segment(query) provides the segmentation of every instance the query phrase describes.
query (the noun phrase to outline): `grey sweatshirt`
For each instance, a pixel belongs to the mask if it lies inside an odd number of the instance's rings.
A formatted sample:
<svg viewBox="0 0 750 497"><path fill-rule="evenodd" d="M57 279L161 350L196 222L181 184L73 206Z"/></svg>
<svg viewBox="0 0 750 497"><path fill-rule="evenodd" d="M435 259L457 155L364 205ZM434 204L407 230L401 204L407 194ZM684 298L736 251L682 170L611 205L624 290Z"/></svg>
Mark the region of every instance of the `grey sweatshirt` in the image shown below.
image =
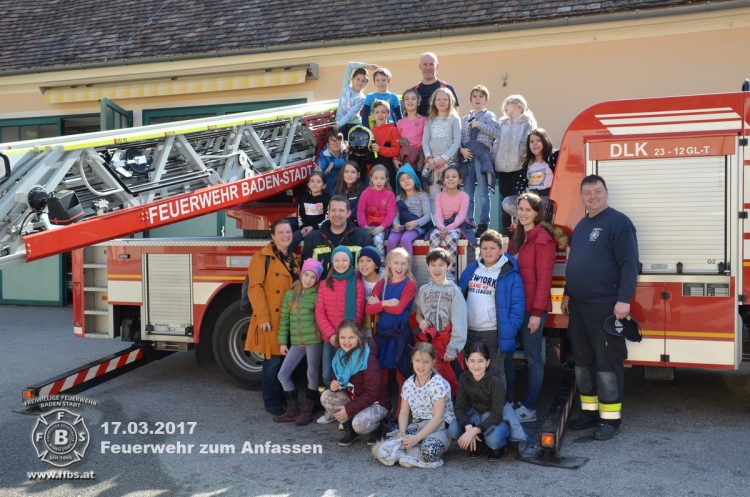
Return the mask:
<svg viewBox="0 0 750 497"><path fill-rule="evenodd" d="M442 284L428 283L420 288L414 304L414 311L419 314L439 331L443 330L448 324L452 324L451 337L449 344L446 349L449 354L455 357L462 351L466 343L467 331L467 310L466 303L459 287L452 282L447 281Z"/></svg>
<svg viewBox="0 0 750 497"><path fill-rule="evenodd" d="M420 191L415 194L407 196L406 200L402 200L400 196L397 197L397 201L401 200L405 203L409 211L415 215L420 216L418 220L420 227L426 225L431 219L430 199L427 193ZM401 222L398 210L394 219L393 225L401 225L406 223Z"/></svg>

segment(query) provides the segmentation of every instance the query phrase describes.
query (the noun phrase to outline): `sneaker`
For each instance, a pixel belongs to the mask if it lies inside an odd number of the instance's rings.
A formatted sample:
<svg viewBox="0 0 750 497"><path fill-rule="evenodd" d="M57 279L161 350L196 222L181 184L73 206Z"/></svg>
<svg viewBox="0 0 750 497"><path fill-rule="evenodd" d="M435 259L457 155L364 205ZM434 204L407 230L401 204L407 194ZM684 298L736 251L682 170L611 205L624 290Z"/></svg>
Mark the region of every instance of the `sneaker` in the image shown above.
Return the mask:
<svg viewBox="0 0 750 497"><path fill-rule="evenodd" d="M528 410L525 406L521 405L515 412L518 418L521 423L533 422L537 420L536 410Z"/></svg>
<svg viewBox="0 0 750 497"><path fill-rule="evenodd" d="M486 444L477 441L476 445L476 449L472 451L470 451L469 456L469 458L474 459L480 458L484 452L487 447Z"/></svg>
<svg viewBox="0 0 750 497"><path fill-rule="evenodd" d="M478 238L487 231L489 225L485 222L479 222L477 228L475 232L475 236Z"/></svg>
<svg viewBox="0 0 750 497"><path fill-rule="evenodd" d="M495 449L491 450L488 456L488 461L492 462L496 462L501 460L505 450L505 446Z"/></svg>
<svg viewBox="0 0 750 497"><path fill-rule="evenodd" d="M597 426L599 423L598 415L597 417L592 417L582 413L576 419L569 422L568 428L572 430L583 430L591 428Z"/></svg>
<svg viewBox="0 0 750 497"><path fill-rule="evenodd" d="M520 457L525 459L538 457L542 450L541 447L529 441L523 441L518 443L518 449Z"/></svg>
<svg viewBox="0 0 750 497"><path fill-rule="evenodd" d="M325 411L323 415L316 420L317 425L318 424L328 424L332 422L336 421L332 414L327 411Z"/></svg>
<svg viewBox="0 0 750 497"><path fill-rule="evenodd" d="M620 427L607 423L603 422L599 422L598 427L594 430L593 437L594 440L603 441L607 441L611 439L620 432Z"/></svg>

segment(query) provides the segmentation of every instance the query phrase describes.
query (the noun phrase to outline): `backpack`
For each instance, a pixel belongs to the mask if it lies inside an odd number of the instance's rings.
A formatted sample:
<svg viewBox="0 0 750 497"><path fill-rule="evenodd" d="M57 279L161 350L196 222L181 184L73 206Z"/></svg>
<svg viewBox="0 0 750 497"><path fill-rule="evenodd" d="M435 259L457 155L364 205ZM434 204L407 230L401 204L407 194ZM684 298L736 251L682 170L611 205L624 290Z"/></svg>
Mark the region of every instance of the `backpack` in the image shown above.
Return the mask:
<svg viewBox="0 0 750 497"><path fill-rule="evenodd" d="M240 303L240 310L243 312L248 313L252 311L250 304L248 294L249 280L249 276L247 274L242 286L242 291ZM267 255L265 261L265 268L264 279L268 272L269 267L270 263L270 256Z"/></svg>

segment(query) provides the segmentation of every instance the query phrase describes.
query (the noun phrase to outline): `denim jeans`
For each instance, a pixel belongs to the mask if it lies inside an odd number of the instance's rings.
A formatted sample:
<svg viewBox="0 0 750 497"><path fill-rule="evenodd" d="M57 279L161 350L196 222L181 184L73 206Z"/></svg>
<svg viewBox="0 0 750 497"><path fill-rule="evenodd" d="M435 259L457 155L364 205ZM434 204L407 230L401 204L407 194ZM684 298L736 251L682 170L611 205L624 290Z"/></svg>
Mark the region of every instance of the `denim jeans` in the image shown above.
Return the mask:
<svg viewBox="0 0 750 497"><path fill-rule="evenodd" d="M487 174L481 173L481 165L479 161L472 159L467 163L468 174L464 181L464 190L469 197L470 201L467 215L467 219L473 223L475 219L475 190L480 202L480 211L479 222L483 222L489 224L490 220L491 202L488 186Z"/></svg>
<svg viewBox="0 0 750 497"><path fill-rule="evenodd" d="M480 435L486 445L493 450L503 447L507 444L510 429L508 424L504 421L499 424L490 426L487 430ZM459 426L458 421L454 420L449 426L449 433L454 440L458 440L465 432L463 428ZM472 407L467 413L472 424L475 426L479 424L490 415L489 411L480 416Z"/></svg>
<svg viewBox="0 0 750 497"><path fill-rule="evenodd" d="M332 374L332 363L335 352L333 345L329 342L324 342L323 346L322 357L321 361L322 367L323 382L326 386L330 383Z"/></svg>
<svg viewBox="0 0 750 497"><path fill-rule="evenodd" d="M262 364L262 395L266 411L278 411L283 409L284 393L282 386L278 378L283 359L282 355L272 355L270 359L265 359Z"/></svg>
<svg viewBox="0 0 750 497"><path fill-rule="evenodd" d="M544 369L542 343L543 337L542 331L548 314L545 310L540 318L540 323L539 327L535 333L530 333L528 323L530 316L529 312L525 313L524 320L518 333L526 358L528 373L527 391L526 396L522 403L528 410L535 410L537 405L544 375ZM505 360L505 373L509 395L513 392L515 379L515 370L513 364L512 354L507 354Z"/></svg>

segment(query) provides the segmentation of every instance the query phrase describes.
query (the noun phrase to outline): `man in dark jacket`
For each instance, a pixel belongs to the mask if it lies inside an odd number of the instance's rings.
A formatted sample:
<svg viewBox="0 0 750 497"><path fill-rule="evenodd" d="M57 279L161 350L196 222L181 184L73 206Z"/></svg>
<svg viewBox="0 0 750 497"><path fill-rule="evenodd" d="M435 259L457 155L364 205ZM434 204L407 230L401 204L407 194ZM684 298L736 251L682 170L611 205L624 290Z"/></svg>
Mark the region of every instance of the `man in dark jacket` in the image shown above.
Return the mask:
<svg viewBox="0 0 750 497"><path fill-rule="evenodd" d="M323 264L324 270L322 278L326 276L331 264L331 254L334 248L341 246L347 246L351 251L356 262L361 247L373 245L371 236L360 228L354 226L349 219L350 213L350 205L348 199L344 196L337 195L330 199L328 210L328 220L323 222L319 230L314 230L305 236L302 257L303 261L311 257Z"/></svg>
<svg viewBox="0 0 750 497"><path fill-rule="evenodd" d="M596 175L584 177L581 186L581 196L588 213L574 229L570 241L570 252L566 269L566 282L562 311L570 316L568 332L574 354L576 381L582 408L582 414L568 426L572 429L581 430L596 426L593 436L595 440L609 440L619 432L624 383L623 361L628 358L625 338L612 336L604 331L604 322L613 313L619 321L630 314L630 302L635 291L638 271L638 249L635 228L629 217L607 206L608 192L604 179Z"/></svg>

